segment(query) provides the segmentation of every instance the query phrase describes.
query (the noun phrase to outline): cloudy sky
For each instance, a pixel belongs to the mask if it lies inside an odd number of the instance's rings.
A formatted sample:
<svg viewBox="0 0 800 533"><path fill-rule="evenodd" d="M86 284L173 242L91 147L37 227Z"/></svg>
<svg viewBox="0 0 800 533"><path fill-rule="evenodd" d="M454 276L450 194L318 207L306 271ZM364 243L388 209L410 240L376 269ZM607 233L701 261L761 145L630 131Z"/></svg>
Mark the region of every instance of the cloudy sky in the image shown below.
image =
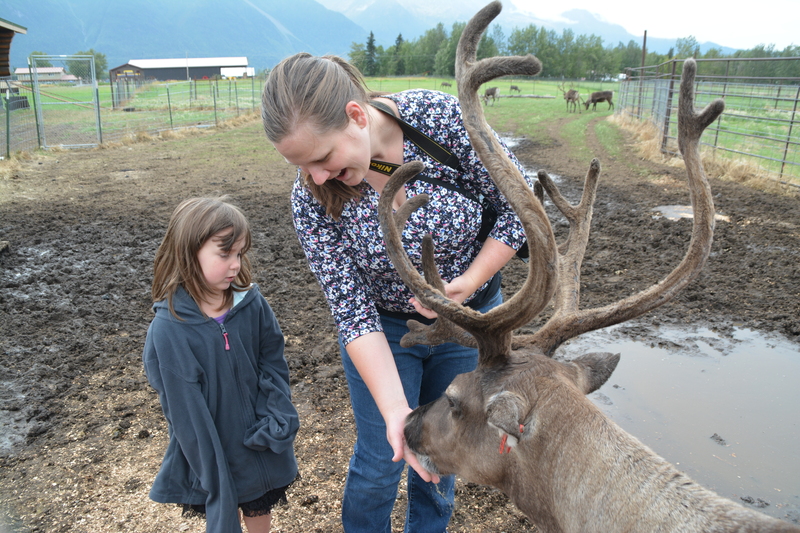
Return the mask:
<svg viewBox="0 0 800 533"><path fill-rule="evenodd" d="M605 21L623 26L632 36L641 37L646 30L648 37L676 39L694 36L698 42L713 42L723 46L742 49L750 49L760 44L774 45L776 50L782 50L790 45L800 45L800 0L766 0L756 3L754 8L745 9L742 2L718 2L711 0L668 0L664 1L618 0L502 0L506 7L513 3L519 10L544 20L558 20L561 13L574 9L584 9L597 15ZM435 17L442 13L474 13L491 0L400 0L400 4L415 12L422 12ZM375 0L317 0L330 9L344 12L349 8L370 3Z"/></svg>
<svg viewBox="0 0 800 533"><path fill-rule="evenodd" d="M710 41L725 46L744 49L749 49L761 44L774 44L777 50L781 50L792 44L800 46L800 0L767 0L757 3L755 8L746 9L738 2L713 2L709 0L674 0L658 2L645 2L634 0L609 0L602 2L595 0L568 0L564 2L557 2L538 0L509 0L520 9L533 14L540 18L552 20L557 19L559 14L574 8L585 9L599 15L606 21L621 25L632 35L641 36L646 29L648 37L677 38L693 36L700 42ZM448 2L459 0L439 0Z"/></svg>

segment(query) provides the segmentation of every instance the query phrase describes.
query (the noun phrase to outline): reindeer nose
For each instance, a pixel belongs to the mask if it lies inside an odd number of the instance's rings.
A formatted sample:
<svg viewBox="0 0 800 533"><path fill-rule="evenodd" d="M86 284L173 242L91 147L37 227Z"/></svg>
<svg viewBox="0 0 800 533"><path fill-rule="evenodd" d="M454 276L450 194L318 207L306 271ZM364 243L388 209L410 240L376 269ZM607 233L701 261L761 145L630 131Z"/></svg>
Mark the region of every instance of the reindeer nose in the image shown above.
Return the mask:
<svg viewBox="0 0 800 533"><path fill-rule="evenodd" d="M404 429L404 434L407 445L413 451L419 450L422 442L422 418L419 414L419 408L410 413L406 418L406 421Z"/></svg>

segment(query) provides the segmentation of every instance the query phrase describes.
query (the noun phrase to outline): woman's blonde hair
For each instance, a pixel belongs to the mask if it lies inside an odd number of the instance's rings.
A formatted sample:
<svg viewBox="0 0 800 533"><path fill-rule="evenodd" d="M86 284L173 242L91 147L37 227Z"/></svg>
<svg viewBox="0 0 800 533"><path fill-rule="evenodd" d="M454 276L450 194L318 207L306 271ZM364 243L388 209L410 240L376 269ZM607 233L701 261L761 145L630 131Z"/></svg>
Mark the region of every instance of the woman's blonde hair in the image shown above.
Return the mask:
<svg viewBox="0 0 800 533"><path fill-rule="evenodd" d="M368 104L369 97L364 80L359 70L343 59L332 55L316 57L306 53L298 53L283 60L269 73L262 94L262 120L267 137L273 144L281 142L286 136L294 132L298 125L307 125L320 134L347 127L348 119L345 108L348 102L354 101L364 106ZM331 216L338 219L346 202L361 195L358 188L349 186L335 180L330 180L320 186L315 184L307 174L304 178L305 185Z"/></svg>
<svg viewBox="0 0 800 533"><path fill-rule="evenodd" d="M185 200L178 205L171 216L165 235L156 253L154 263L154 276L152 288L152 298L154 302L167 299L170 311L178 318L173 306L173 297L178 287L182 285L196 302L205 301L212 291L205 279L197 254L207 240L224 231L230 230L219 238L219 245L222 250L229 251L238 241L243 240L240 270L234 282L226 292L221 309L232 306L234 290L244 290L250 287L252 282L250 262L246 255L251 246L251 234L248 221L239 209L226 201L228 197L224 196L219 198L196 198Z"/></svg>

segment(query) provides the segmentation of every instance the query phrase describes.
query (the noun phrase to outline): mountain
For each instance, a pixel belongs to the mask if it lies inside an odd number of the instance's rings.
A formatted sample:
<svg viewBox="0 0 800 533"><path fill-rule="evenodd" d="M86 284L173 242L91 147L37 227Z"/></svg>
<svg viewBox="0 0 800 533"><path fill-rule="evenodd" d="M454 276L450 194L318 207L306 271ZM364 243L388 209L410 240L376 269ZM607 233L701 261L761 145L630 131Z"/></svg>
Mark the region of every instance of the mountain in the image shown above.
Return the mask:
<svg viewBox="0 0 800 533"><path fill-rule="evenodd" d="M413 14L395 0L385 0L379 4L372 2L352 3L342 13L363 28L373 32L377 43L387 47L394 44L398 35L402 33L404 41L420 36L431 27L435 26L437 22L426 22L424 18Z"/></svg>
<svg viewBox="0 0 800 533"><path fill-rule="evenodd" d="M33 50L53 55L70 54L93 49L106 55L109 69L135 59L245 56L256 70L272 67L281 59L296 52L305 51L315 55L330 53L346 57L353 43L366 43L370 30L375 34L377 44L387 47L393 45L399 33L407 41L416 39L441 22L449 32L454 22L465 22L484 5L486 0L431 1L425 0L129 0L125 2L102 0L0 0L0 17L28 28L28 33L15 35L12 43L10 58L12 68L27 66L26 58ZM559 21L541 20L508 2L496 22L508 37L512 30L534 24L560 33L569 27L575 35L593 34L602 38L606 46L626 45L632 40L641 45L643 35L633 36L621 26L605 21L585 10L571 10L564 13ZM675 45L675 39L648 39L647 50L665 53ZM701 52L716 47L730 54L736 50L711 43L700 43Z"/></svg>
<svg viewBox="0 0 800 533"><path fill-rule="evenodd" d="M454 22L465 22L486 4L486 0L461 0L457 2L422 0L403 0L402 6L395 0L317 0L330 9L338 10L367 30L374 33L377 43L386 47L393 45L399 32L406 41L416 39L439 23L443 23L448 31ZM507 1L503 10L495 21L507 36L516 28L524 28L531 24L561 33L564 29L571 29L575 35L598 35L606 46L616 47L620 42L626 45L632 40L640 46L644 35L632 35L620 25L604 21L601 17L586 10L574 9L562 13L559 21L541 19ZM666 54L676 43L677 38L686 36L677 36L673 39L647 37L647 50ZM712 42L699 43L701 53L713 48L720 48L725 54L732 53L737 49L722 46Z"/></svg>
<svg viewBox="0 0 800 533"><path fill-rule="evenodd" d="M644 35L633 36L623 26L601 20L597 15L586 10L574 9L562 13L561 17L567 21L562 23L554 22L546 23L547 29L554 29L560 33L565 29L572 29L575 34L597 35L603 39L605 45L613 47L620 43L626 45L632 40L641 46ZM647 48L649 52L666 53L676 45L677 37L673 39L665 38L655 38L648 36L647 41ZM720 49L727 54L732 54L737 49L722 46L712 42L699 43L701 54L712 48Z"/></svg>
<svg viewBox="0 0 800 533"><path fill-rule="evenodd" d="M53 55L70 54L91 49L106 54L109 69L121 65L133 59L246 56L251 66L259 70L273 66L281 59L296 52L305 51L315 55L330 53L347 56L352 42L365 42L369 33L341 13L329 10L314 0L132 0L123 3L99 0L0 0L0 17L26 27L29 33L14 36L10 57L12 67L25 67L27 57L33 50Z"/></svg>

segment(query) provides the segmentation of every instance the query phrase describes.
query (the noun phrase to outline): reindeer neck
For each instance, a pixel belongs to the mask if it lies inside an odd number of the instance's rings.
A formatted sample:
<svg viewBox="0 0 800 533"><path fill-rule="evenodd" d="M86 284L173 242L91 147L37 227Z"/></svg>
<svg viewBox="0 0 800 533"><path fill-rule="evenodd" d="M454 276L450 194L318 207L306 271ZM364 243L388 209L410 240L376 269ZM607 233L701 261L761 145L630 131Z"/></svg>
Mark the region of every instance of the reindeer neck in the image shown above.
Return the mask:
<svg viewBox="0 0 800 533"><path fill-rule="evenodd" d="M763 531L798 531L795 526L745 508L699 485L602 414L600 410L582 395L576 397L567 385L563 385L539 400L534 438L522 442L515 452L519 462L504 488L519 508L529 516L538 517L537 526L544 531L659 531L689 532L722 531L750 532Z"/></svg>

